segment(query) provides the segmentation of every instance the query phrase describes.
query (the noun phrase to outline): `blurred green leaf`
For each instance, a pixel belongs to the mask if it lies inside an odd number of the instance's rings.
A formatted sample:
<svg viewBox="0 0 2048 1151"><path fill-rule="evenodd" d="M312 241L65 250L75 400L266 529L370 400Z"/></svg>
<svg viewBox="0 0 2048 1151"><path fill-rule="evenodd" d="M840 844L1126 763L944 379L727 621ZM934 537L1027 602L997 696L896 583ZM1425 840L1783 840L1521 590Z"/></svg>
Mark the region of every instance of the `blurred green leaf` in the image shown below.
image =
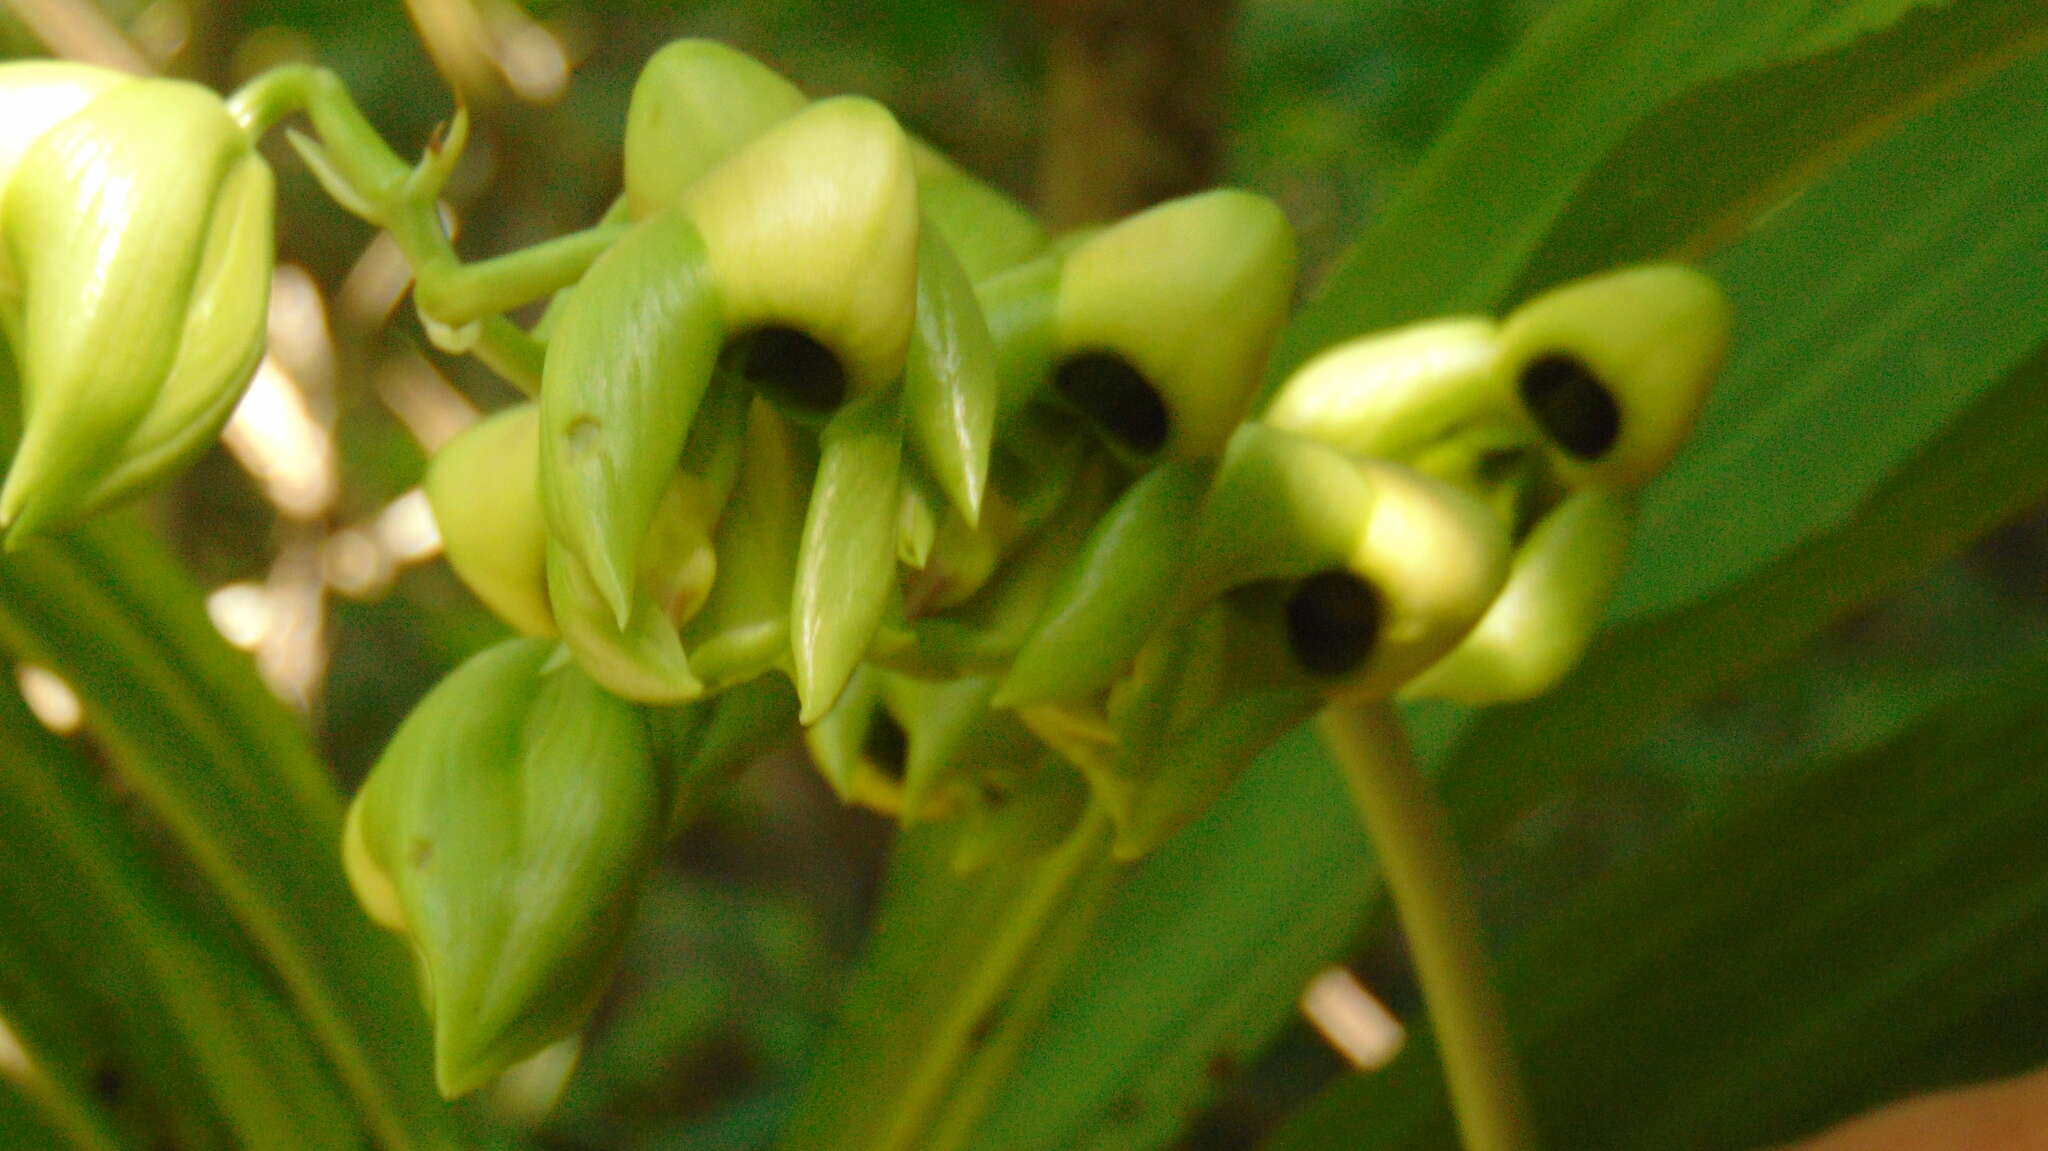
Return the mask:
<svg viewBox="0 0 2048 1151"><path fill-rule="evenodd" d="M1731 808L1696 818L1523 938L1502 974L1538 1113L1552 1140L1572 1148L1745 1147L1782 1140L1838 1118L1842 1095L1878 1102L1866 1084L1899 1059L2000 998L2048 978L2048 874L2039 865L2039 830L2048 815L2048 711L2048 647L2038 646L2022 666L1937 707L1896 740L1872 751L1794 770L1743 795ZM1427 1038L1412 1044L1386 1073L1341 1080L1271 1140L1270 1148L1440 1147L1455 1137ZM2009 1071L1962 1056L1964 1072Z"/></svg>
<svg viewBox="0 0 2048 1151"><path fill-rule="evenodd" d="M94 1083L119 1083L119 1090L99 1093L114 1103L133 1093L166 1114L142 1117L138 1133L167 1125L192 1135L224 1121L242 1144L314 1147L358 1145L362 1134L316 1051L245 955L180 906L111 807L93 792L93 771L39 726L15 695L0 690L0 746L7 747L5 771L0 771L0 877L8 934L39 935L45 946L39 969L55 995L81 998L70 1023L104 1012L119 1048L83 1054L93 1033L36 1035L37 1012L28 1013L31 1039L52 1038L36 1055L53 1088L74 1091L91 1110ZM0 990L0 1009L14 1019L16 998Z"/></svg>
<svg viewBox="0 0 2048 1151"><path fill-rule="evenodd" d="M263 687L246 657L230 648L208 620L199 595L166 552L125 517L111 517L70 536L38 542L0 558L0 641L59 673L85 701L88 723L132 786L212 884L269 963L355 1102L364 1121L389 1148L410 1148L427 1139L452 1139L451 1113L432 1095L425 1027L412 997L413 979L400 952L355 907L338 864L341 805L296 719Z"/></svg>
<svg viewBox="0 0 2048 1151"><path fill-rule="evenodd" d="M1618 592L1613 618L1633 619L1685 604L1783 555L1804 537L1840 522L1869 492L2029 353L2048 329L2048 263L2037 258L2048 238L2048 78L2048 56L2016 67L1969 96L1918 120L1904 136L1857 159L1846 174L1787 207L1749 240L1707 264L1738 301L1736 353L1694 439L1644 502L1635 561ZM2048 27L2048 5L2034 7Z"/></svg>
<svg viewBox="0 0 2048 1151"><path fill-rule="evenodd" d="M1862 33L1881 28L1925 0L1841 0L1811 5L1790 5L1764 0L1701 0L1685 3L1645 3L1638 0L1582 0L1553 7L1478 88L1401 190L1329 274L1282 340L1269 367L1268 382L1276 383L1312 354L1347 337L1446 312L1495 309L1566 215L1582 182L1660 106L1698 85L1777 61L1833 49Z"/></svg>

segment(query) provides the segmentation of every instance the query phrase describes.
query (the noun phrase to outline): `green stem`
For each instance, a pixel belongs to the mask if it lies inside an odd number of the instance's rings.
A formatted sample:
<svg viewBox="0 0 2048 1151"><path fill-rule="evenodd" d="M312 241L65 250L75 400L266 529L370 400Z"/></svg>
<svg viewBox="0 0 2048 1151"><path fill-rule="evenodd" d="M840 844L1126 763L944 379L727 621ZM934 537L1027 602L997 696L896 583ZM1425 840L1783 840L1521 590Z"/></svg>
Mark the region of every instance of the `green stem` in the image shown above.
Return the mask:
<svg viewBox="0 0 2048 1151"><path fill-rule="evenodd" d="M541 344L502 315L572 285L631 225L617 220L469 265L461 261L441 220L438 196L466 137L466 118L459 114L445 140L438 136L419 167L407 166L371 126L338 78L325 69L294 63L257 76L229 99L230 112L255 137L294 112L303 110L310 116L321 147L351 194L345 199L367 210L371 222L389 232L415 272L414 300L425 322L453 330L478 322L484 325L474 352L479 360L531 395L538 389Z"/></svg>
<svg viewBox="0 0 2048 1151"><path fill-rule="evenodd" d="M972 970L966 986L949 1003L892 1102L892 1111L875 1148L884 1151L928 1147L926 1136L944 1113L944 1106L974 1048L987 1041L982 1033L1016 988L1019 973L1033 959L1050 926L1067 906L1079 880L1107 858L1111 827L1109 815L1099 804L1092 804L1067 840L1043 861L1012 907L998 934Z"/></svg>
<svg viewBox="0 0 2048 1151"><path fill-rule="evenodd" d="M1318 720L1324 740L1342 768L1388 886L1424 993L1456 1119L1467 1151L1527 1151L1537 1145L1479 928L1445 817L1412 758L1404 729L1388 703L1328 707Z"/></svg>

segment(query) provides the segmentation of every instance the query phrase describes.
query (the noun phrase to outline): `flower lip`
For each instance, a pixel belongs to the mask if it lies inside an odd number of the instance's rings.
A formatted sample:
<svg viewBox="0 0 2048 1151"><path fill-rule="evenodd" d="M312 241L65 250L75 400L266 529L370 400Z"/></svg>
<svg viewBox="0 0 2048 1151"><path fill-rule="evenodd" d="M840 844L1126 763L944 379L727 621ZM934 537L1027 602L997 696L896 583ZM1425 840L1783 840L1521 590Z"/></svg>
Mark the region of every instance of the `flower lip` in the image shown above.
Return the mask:
<svg viewBox="0 0 2048 1151"><path fill-rule="evenodd" d="M1170 439L1172 420L1161 394L1129 360L1111 350L1086 350L1067 357L1055 368L1053 382L1055 392L1117 443L1136 454L1149 457L1160 451Z"/></svg>
<svg viewBox="0 0 2048 1151"><path fill-rule="evenodd" d="M1601 459L1613 449L1621 433L1621 411L1613 395L1583 360L1565 351L1539 354L1522 369L1517 384L1519 395L1532 417L1553 440L1575 456L1588 461Z"/></svg>
<svg viewBox="0 0 2048 1151"><path fill-rule="evenodd" d="M1385 609L1380 593L1370 582L1349 571L1334 567L1299 580L1285 599L1284 612L1290 651L1304 670L1318 677L1343 677L1361 669L1378 645Z"/></svg>

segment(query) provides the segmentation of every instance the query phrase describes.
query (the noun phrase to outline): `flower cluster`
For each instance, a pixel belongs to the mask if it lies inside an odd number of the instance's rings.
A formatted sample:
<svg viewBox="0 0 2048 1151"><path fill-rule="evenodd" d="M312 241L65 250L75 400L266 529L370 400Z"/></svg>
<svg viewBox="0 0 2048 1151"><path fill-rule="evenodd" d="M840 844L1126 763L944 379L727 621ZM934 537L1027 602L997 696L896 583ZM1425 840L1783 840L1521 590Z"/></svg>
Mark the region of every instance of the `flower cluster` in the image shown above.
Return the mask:
<svg viewBox="0 0 2048 1151"><path fill-rule="evenodd" d="M440 450L424 482L456 574L520 636L459 667L405 722L351 808L343 855L362 904L416 947L435 1024L441 1089L459 1095L578 1026L603 987L654 851L709 786L795 730L838 795L902 821L951 823L960 868L1059 844L1091 808L1111 823L1119 857L1142 856L1206 810L1265 746L1325 705L1429 695L1476 704L1531 696L1563 676L1587 643L1624 557L1635 489L1665 466L1690 429L1726 349L1728 310L1712 282L1682 266L1635 268L1548 290L1504 316L1437 319L1332 348L1268 391L1264 367L1297 288L1294 237L1274 203L1238 189L1192 194L1102 227L1056 236L859 97L814 100L746 55L689 40L658 53L635 88L625 133L625 193L594 237L464 281L434 220L432 198L460 146L458 129L409 176L319 76L299 74L267 91L297 94L321 139L294 141L335 195L394 234L418 264L421 313L444 333L511 304L514 284L554 298L527 342L541 350L536 398L488 418ZM23 443L0 503L16 530L100 505L169 467L212 431L260 347L270 183L235 119L187 88L46 65L10 72L1 99L56 93L0 130L0 318L22 364Z"/></svg>

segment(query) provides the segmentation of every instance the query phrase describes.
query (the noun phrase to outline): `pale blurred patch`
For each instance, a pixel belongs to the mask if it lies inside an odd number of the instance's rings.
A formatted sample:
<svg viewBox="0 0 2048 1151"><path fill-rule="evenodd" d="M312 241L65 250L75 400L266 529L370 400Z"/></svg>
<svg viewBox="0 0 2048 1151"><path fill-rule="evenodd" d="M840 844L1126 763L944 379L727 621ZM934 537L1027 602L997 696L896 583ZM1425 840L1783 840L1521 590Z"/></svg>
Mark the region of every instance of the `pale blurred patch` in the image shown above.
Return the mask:
<svg viewBox="0 0 2048 1151"><path fill-rule="evenodd" d="M69 735L78 731L83 721L82 702L70 685L50 669L31 663L22 663L16 668L18 689L29 710L48 730L60 735Z"/></svg>
<svg viewBox="0 0 2048 1151"><path fill-rule="evenodd" d="M1325 969L1310 982L1300 1001L1301 1012L1338 1054L1360 1070L1376 1070L1386 1065L1398 1054L1406 1040L1405 1027L1349 970L1341 966Z"/></svg>

